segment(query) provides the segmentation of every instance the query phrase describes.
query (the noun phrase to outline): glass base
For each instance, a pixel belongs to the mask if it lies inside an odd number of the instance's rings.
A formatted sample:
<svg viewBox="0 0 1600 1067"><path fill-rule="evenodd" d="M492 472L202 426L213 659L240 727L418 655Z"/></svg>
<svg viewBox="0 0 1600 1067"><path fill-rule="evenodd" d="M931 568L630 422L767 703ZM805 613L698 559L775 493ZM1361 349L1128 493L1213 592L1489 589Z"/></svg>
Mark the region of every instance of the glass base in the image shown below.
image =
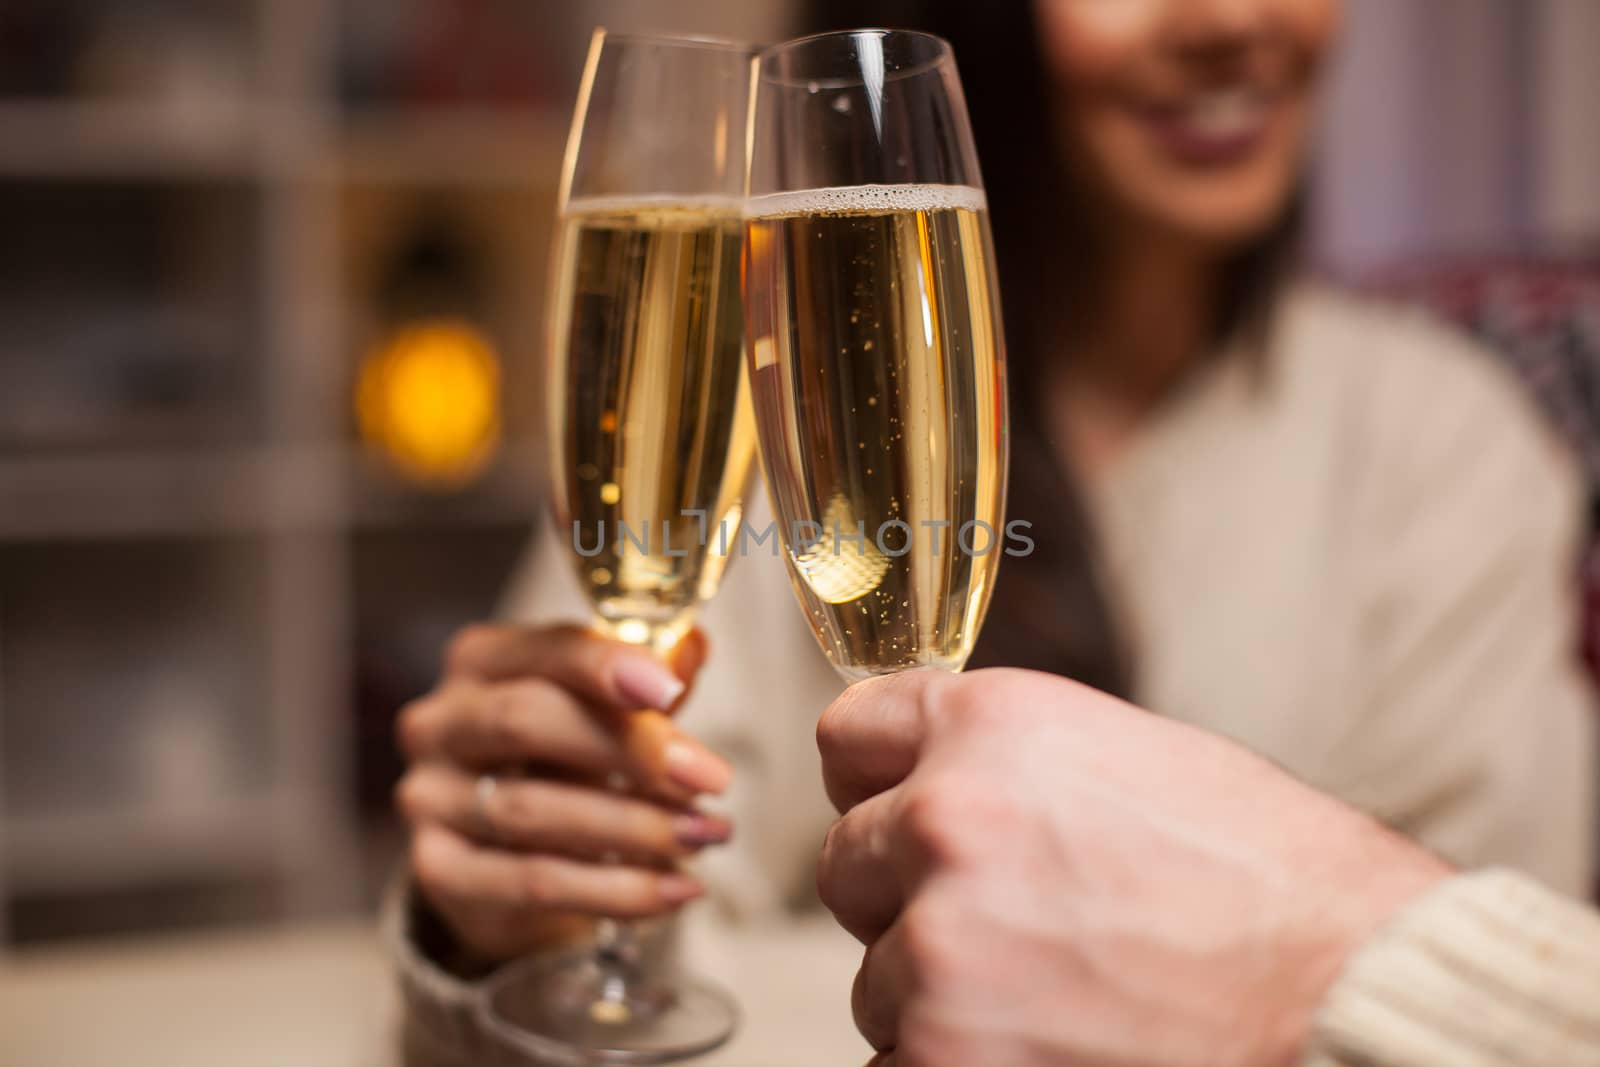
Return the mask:
<svg viewBox="0 0 1600 1067"><path fill-rule="evenodd" d="M481 1025L499 1041L539 1064L574 1065L603 1064L664 1064L703 1054L721 1046L733 1033L739 1017L733 998L719 987L683 974L644 974L630 962L602 953L549 959L537 958L512 963L487 980L478 1008Z"/></svg>

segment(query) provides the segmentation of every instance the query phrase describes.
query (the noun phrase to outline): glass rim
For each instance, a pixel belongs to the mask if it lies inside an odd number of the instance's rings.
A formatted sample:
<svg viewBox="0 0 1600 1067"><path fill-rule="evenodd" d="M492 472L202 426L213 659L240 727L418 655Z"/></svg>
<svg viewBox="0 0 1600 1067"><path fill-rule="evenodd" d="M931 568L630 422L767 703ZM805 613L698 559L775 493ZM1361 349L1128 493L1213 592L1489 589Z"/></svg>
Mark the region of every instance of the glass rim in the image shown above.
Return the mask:
<svg viewBox="0 0 1600 1067"><path fill-rule="evenodd" d="M602 26L597 26L593 33L608 42L614 41L625 44L639 44L742 52L752 57L760 53L761 46L753 43L730 38L696 34L680 34L646 31L614 31Z"/></svg>
<svg viewBox="0 0 1600 1067"><path fill-rule="evenodd" d="M864 79L858 76L842 76L826 78L792 78L773 75L768 70L768 62L781 52L829 39L871 35L914 39L934 46L935 55L910 67L885 73L884 82L897 81L922 75L954 60L954 49L946 38L925 31L869 26L859 28L820 32L791 39L758 49L755 58L761 83L794 87L804 87L812 85L829 88L841 88L862 83Z"/></svg>

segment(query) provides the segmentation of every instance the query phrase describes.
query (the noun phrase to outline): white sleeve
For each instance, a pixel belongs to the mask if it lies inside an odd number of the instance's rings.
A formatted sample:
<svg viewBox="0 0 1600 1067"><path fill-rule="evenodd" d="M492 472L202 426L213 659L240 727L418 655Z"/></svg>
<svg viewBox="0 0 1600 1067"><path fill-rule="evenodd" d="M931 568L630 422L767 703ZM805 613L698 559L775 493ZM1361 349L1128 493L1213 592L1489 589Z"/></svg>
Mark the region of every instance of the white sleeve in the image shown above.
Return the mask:
<svg viewBox="0 0 1600 1067"><path fill-rule="evenodd" d="M1437 364L1418 362L1419 377L1394 395L1432 398L1394 422L1405 434L1389 451L1398 467L1389 498L1374 518L1376 581L1368 596L1367 646L1372 682L1364 725L1371 750L1384 753L1351 799L1413 833L1460 865L1509 865L1533 874L1559 890L1582 894L1591 888L1595 708L1579 662L1577 544L1581 518L1576 471L1545 433L1529 405L1486 355L1453 340L1449 373L1428 374ZM1388 793L1427 776L1428 794L1401 811Z"/></svg>

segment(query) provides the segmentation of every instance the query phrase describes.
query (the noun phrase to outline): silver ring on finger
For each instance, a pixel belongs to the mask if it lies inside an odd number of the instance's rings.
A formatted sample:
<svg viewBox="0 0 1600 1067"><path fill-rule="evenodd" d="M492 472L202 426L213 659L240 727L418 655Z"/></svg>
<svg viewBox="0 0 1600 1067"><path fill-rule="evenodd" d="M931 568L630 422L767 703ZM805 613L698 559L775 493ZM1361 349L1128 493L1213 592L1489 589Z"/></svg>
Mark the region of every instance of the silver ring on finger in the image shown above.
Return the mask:
<svg viewBox="0 0 1600 1067"><path fill-rule="evenodd" d="M480 831L485 840L493 842L498 840L498 835L491 812L491 805L499 787L499 781L492 775L484 774L477 778L474 788L473 812Z"/></svg>

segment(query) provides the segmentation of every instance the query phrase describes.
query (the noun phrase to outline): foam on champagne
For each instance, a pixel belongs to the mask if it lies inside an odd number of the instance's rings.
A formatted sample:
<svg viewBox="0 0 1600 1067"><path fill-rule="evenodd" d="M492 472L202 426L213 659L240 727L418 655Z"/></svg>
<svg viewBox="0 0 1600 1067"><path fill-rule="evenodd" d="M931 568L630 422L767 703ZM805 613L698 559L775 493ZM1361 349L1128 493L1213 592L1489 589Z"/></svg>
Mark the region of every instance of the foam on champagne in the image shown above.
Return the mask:
<svg viewBox="0 0 1600 1067"><path fill-rule="evenodd" d="M930 212L956 210L983 212L988 208L984 191L976 187L932 184L891 185L869 184L860 186L828 187L764 195L752 198L744 206L745 217L754 219L781 218L808 215L873 215L910 212Z"/></svg>

